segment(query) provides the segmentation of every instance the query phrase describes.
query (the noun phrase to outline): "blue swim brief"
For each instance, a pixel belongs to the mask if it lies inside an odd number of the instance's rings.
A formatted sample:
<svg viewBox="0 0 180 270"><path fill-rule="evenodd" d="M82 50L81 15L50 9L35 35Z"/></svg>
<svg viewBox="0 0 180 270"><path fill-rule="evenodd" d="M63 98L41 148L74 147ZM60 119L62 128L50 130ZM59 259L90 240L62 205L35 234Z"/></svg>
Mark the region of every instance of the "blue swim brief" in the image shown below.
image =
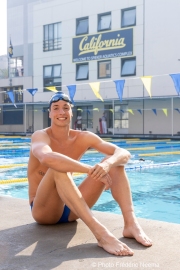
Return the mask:
<svg viewBox="0 0 180 270"><path fill-rule="evenodd" d="M69 222L68 219L70 212L70 210L65 204L63 214L62 215L58 222L56 224L64 223L68 223ZM30 205L31 207L31 211L33 206L33 201Z"/></svg>

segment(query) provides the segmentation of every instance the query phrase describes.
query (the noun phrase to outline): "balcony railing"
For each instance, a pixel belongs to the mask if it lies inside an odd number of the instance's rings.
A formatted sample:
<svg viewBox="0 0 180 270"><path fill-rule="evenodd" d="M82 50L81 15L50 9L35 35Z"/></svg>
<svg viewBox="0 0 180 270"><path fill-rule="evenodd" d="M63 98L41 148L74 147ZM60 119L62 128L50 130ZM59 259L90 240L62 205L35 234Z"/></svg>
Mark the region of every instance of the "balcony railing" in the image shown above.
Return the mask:
<svg viewBox="0 0 180 270"><path fill-rule="evenodd" d="M44 52L48 51L57 50L61 50L62 48L62 39L60 38L56 38L58 39L54 39L44 40L43 43L43 50Z"/></svg>

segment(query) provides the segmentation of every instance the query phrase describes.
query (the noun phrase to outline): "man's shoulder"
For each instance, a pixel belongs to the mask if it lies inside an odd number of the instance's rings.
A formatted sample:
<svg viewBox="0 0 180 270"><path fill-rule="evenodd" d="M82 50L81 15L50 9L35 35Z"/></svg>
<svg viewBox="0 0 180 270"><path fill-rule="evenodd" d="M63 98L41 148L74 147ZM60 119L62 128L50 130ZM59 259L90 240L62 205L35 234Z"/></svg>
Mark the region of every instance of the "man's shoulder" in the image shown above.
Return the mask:
<svg viewBox="0 0 180 270"><path fill-rule="evenodd" d="M49 131L49 128L44 128L46 129L36 130L32 135L32 137L46 136L50 137L49 136L49 133L48 135Z"/></svg>
<svg viewBox="0 0 180 270"><path fill-rule="evenodd" d="M85 140L90 143L93 141L101 140L101 138L97 135L94 133L90 131L84 130L80 131L78 130L74 130L77 136L77 139L80 140Z"/></svg>

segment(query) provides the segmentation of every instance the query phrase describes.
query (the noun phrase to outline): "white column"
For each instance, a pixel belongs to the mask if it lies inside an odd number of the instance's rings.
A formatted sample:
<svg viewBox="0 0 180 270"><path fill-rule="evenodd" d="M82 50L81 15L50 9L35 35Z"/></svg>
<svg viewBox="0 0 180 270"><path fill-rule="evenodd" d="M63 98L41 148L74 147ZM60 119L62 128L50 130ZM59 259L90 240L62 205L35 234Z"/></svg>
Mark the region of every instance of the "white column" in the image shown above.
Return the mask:
<svg viewBox="0 0 180 270"><path fill-rule="evenodd" d="M114 120L115 116L114 118L115 113L114 106L114 100L112 100L113 114L113 136L114 134Z"/></svg>
<svg viewBox="0 0 180 270"><path fill-rule="evenodd" d="M173 122L173 96L171 99L171 112L172 118L171 122L172 126L172 137L173 135L173 125L174 127Z"/></svg>
<svg viewBox="0 0 180 270"><path fill-rule="evenodd" d="M26 120L27 115L26 110L26 104L25 102L24 111L24 132L26 135L26 128L27 130L26 123L27 118Z"/></svg>

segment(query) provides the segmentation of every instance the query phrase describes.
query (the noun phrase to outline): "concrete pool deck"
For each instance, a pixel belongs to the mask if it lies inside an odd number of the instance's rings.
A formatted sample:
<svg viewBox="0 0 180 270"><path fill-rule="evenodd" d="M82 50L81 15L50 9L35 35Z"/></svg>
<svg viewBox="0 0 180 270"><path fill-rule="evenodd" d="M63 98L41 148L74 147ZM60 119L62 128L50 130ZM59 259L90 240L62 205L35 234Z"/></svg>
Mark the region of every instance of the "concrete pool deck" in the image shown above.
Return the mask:
<svg viewBox="0 0 180 270"><path fill-rule="evenodd" d="M133 239L122 238L123 220L121 216L115 214L93 211L95 216L118 238L134 250L135 254L131 257L117 257L107 253L96 245L96 240L93 235L87 227L81 220L67 224L49 226L45 226L36 224L31 216L30 208L27 200L13 198L4 196L0 196L0 212L1 216L0 223L0 270L41 270L60 269L64 270L81 269L127 269L176 270L180 270L180 224L169 223L138 218L141 225L145 231L152 239L154 243L152 247L148 248L142 246Z"/></svg>

